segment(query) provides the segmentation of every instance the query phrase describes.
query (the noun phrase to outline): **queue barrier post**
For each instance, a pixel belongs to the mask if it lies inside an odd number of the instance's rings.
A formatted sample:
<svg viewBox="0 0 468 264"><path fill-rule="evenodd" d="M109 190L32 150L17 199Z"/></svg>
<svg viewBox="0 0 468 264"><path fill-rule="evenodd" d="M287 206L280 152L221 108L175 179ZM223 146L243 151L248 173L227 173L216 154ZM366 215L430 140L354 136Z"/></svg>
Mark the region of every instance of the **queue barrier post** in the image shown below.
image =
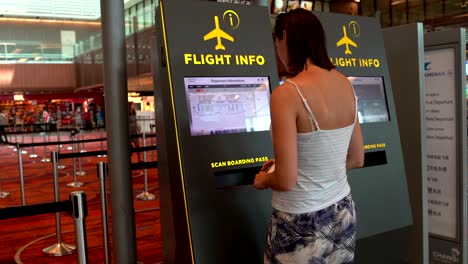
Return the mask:
<svg viewBox="0 0 468 264"><path fill-rule="evenodd" d="M21 124L21 133L22 131L21 136L21 143L25 142L24 137L25 128L24 130L24 124ZM23 154L27 154L28 152L26 150L22 149L20 152Z"/></svg>
<svg viewBox="0 0 468 264"><path fill-rule="evenodd" d="M80 264L87 264L88 262L87 246L86 233L86 229L85 220L87 216L87 205L86 194L82 191L77 191L70 194L70 199L72 203L73 215L75 226L75 232L77 245L76 250L77 248L78 262Z"/></svg>
<svg viewBox="0 0 468 264"><path fill-rule="evenodd" d="M74 134L76 133L76 129L74 129L70 131L69 139L70 141L74 140L71 138L74 138ZM71 151L73 147L71 146L73 145L71 145L67 147L68 148L66 149Z"/></svg>
<svg viewBox="0 0 468 264"><path fill-rule="evenodd" d="M17 149L18 159L20 178L20 187L22 204L23 206L26 205L25 191L24 176L23 164L22 155L22 150L21 143L16 143L17 145L16 149Z"/></svg>
<svg viewBox="0 0 468 264"><path fill-rule="evenodd" d="M144 172L144 191L140 194L136 196L137 199L142 200L155 200L155 195L148 192L148 177L147 170L145 167ZM146 134L147 133L143 132L143 146L146 147ZM143 157L145 164L147 161L147 154L145 149L143 153Z"/></svg>
<svg viewBox="0 0 468 264"><path fill-rule="evenodd" d="M108 221L108 214L107 191L106 183L107 175L107 163L99 162L97 165L97 171L98 177L100 181L101 206L102 219L103 235L105 257L105 264L109 264L110 262L109 236Z"/></svg>
<svg viewBox="0 0 468 264"><path fill-rule="evenodd" d="M87 174L87 172L82 170L82 166L81 157L78 157L78 172L77 170L76 175L83 176ZM78 153L80 153L85 152L81 150L80 144L78 141L77 145L78 149Z"/></svg>
<svg viewBox="0 0 468 264"><path fill-rule="evenodd" d="M152 133L154 128L154 137L151 138L151 142L152 143L150 143L153 147L155 144L156 126L155 124L150 124L150 130ZM154 151L151 151L151 160L154 161L155 159L155 154L156 150L152 150Z"/></svg>
<svg viewBox="0 0 468 264"><path fill-rule="evenodd" d="M78 182L77 179L76 162L76 158L74 157L72 158L73 166L73 177L74 181L70 183L67 184L68 187L79 188L77 187L81 187L85 184L81 182ZM75 145L73 142L72 147L72 153L75 153ZM74 135L72 132L72 141L74 141Z"/></svg>
<svg viewBox="0 0 468 264"><path fill-rule="evenodd" d="M81 142L82 146L80 146L82 147L78 146L80 150L78 151L81 152L86 152L87 150L85 148L85 142ZM85 139L84 135L82 135L80 129L78 132L78 140L80 140L80 141ZM80 144L79 142L78 144Z"/></svg>
<svg viewBox="0 0 468 264"><path fill-rule="evenodd" d="M103 129L101 126L100 131L100 137L101 139L105 138L103 136ZM101 140L100 143L100 149L103 150L104 150L104 145L103 147L104 140ZM103 155L99 155L96 157L105 157L108 155L104 154Z"/></svg>
<svg viewBox="0 0 468 264"><path fill-rule="evenodd" d="M31 133L31 142L33 145L31 147L31 152L32 152L29 156L29 158L37 158L38 156L36 153L35 155L34 139L34 131L33 126L30 127Z"/></svg>
<svg viewBox="0 0 468 264"><path fill-rule="evenodd" d="M76 132L75 130L71 130L70 133L69 137L70 141L74 141L74 136ZM74 143L72 143L68 148L67 146L67 150L70 150L74 152ZM59 164L58 167L58 169L65 169L66 167L65 165L61 164ZM60 145L56 148L59 149L60 149Z"/></svg>
<svg viewBox="0 0 468 264"><path fill-rule="evenodd" d="M8 142L12 142L11 136L9 136L9 134L10 133L6 134L6 138ZM7 145L7 148L13 149L15 147L12 145ZM8 127L8 132L13 132L11 130L11 127ZM6 130L6 127L5 128Z"/></svg>
<svg viewBox="0 0 468 264"><path fill-rule="evenodd" d="M46 255L51 256L62 256L70 254L76 249L76 246L62 242L61 233L61 217L60 213L56 213L56 229L57 243L45 248L42 250ZM52 151L52 156L54 176L54 192L55 202L58 202L60 198L59 187L58 164L58 151Z"/></svg>
<svg viewBox="0 0 468 264"><path fill-rule="evenodd" d="M43 159L40 160L40 162L45 163L52 161L48 158L47 153L47 147L45 144L43 147ZM47 137L44 133L43 135L43 142L47 143L49 142Z"/></svg>
<svg viewBox="0 0 468 264"><path fill-rule="evenodd" d="M59 125L57 125L57 141L59 142L58 147L59 149L63 147L63 145L59 143L61 142L61 136L60 129Z"/></svg>
<svg viewBox="0 0 468 264"><path fill-rule="evenodd" d="M17 132L18 132L17 129L16 125L14 130L15 134L14 133L15 142L13 143L18 143L18 139L16 131ZM16 152L17 150L17 148L15 147L13 147L13 151Z"/></svg>
<svg viewBox="0 0 468 264"><path fill-rule="evenodd" d="M1 182L1 176L0 178L0 199L2 199L7 197L11 194L8 192L4 192L2 191Z"/></svg>

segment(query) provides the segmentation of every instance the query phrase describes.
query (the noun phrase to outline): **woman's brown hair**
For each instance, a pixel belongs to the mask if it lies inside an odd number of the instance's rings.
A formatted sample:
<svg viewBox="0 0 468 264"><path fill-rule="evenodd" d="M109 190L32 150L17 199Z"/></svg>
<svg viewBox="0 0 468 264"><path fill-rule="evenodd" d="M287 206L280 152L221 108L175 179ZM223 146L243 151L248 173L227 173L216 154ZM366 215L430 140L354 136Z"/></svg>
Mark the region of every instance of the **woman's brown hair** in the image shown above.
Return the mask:
<svg viewBox="0 0 468 264"><path fill-rule="evenodd" d="M307 59L310 59L313 64L321 68L329 70L335 68L330 59L327 51L325 33L321 24L317 17L311 12L301 8L284 13L277 16L274 31L276 38L282 39L284 38L283 33L286 32L286 37L289 60L288 65L288 69L295 73L302 71L307 64Z"/></svg>

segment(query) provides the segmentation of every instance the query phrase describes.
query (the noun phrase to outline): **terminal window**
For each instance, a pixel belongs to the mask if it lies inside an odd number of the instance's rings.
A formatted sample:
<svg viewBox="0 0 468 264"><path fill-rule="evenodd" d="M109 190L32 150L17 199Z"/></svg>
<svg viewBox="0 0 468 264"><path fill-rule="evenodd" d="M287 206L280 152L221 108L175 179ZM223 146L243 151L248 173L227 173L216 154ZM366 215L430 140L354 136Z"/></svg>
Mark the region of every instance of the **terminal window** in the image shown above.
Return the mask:
<svg viewBox="0 0 468 264"><path fill-rule="evenodd" d="M348 77L352 84L357 97L358 97L358 114L360 123L368 123L389 121L388 107L385 92L384 85L382 77Z"/></svg>
<svg viewBox="0 0 468 264"><path fill-rule="evenodd" d="M270 130L270 109L269 105L270 91L269 77L185 77L184 79L189 115L191 135L196 136L225 134L264 131Z"/></svg>

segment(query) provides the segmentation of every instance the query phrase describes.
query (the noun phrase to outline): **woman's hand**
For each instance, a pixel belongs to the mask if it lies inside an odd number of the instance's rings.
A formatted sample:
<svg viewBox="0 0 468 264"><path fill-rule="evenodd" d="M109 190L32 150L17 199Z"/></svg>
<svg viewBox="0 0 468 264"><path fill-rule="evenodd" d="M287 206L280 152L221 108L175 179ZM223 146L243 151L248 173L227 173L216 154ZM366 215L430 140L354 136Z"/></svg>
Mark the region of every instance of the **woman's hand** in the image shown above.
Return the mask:
<svg viewBox="0 0 468 264"><path fill-rule="evenodd" d="M266 162L264 164L261 169L261 171L268 171L269 168L274 164L275 164L275 159L271 159Z"/></svg>
<svg viewBox="0 0 468 264"><path fill-rule="evenodd" d="M268 181L268 173L262 170L256 176L254 182L254 187L259 190L267 189L268 187L267 183Z"/></svg>
<svg viewBox="0 0 468 264"><path fill-rule="evenodd" d="M267 172L271 166L272 166L275 164L275 160L273 159L271 159L266 162L265 162L260 171L256 176L255 178L254 185L255 188L260 190L269 188L268 184L269 173Z"/></svg>

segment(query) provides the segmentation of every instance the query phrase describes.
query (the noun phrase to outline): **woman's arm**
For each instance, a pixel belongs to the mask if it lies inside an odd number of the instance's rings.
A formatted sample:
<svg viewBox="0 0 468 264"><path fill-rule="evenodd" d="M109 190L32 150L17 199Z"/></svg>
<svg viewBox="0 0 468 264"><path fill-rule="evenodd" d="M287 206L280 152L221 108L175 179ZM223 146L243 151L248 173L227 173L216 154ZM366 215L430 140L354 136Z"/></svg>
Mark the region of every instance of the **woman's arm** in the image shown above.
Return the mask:
<svg viewBox="0 0 468 264"><path fill-rule="evenodd" d="M297 114L293 105L298 101L288 93L288 88L283 85L273 91L271 96L270 105L273 135L273 142L275 157L275 171L271 173L262 170L257 176L255 180L255 187L259 189L270 188L279 191L289 191L297 184L297 135L296 122Z"/></svg>
<svg viewBox="0 0 468 264"><path fill-rule="evenodd" d="M364 148L362 132L359 120L356 120L356 123L352 134L347 156L346 165L346 169L349 170L356 168L361 168L364 164Z"/></svg>

